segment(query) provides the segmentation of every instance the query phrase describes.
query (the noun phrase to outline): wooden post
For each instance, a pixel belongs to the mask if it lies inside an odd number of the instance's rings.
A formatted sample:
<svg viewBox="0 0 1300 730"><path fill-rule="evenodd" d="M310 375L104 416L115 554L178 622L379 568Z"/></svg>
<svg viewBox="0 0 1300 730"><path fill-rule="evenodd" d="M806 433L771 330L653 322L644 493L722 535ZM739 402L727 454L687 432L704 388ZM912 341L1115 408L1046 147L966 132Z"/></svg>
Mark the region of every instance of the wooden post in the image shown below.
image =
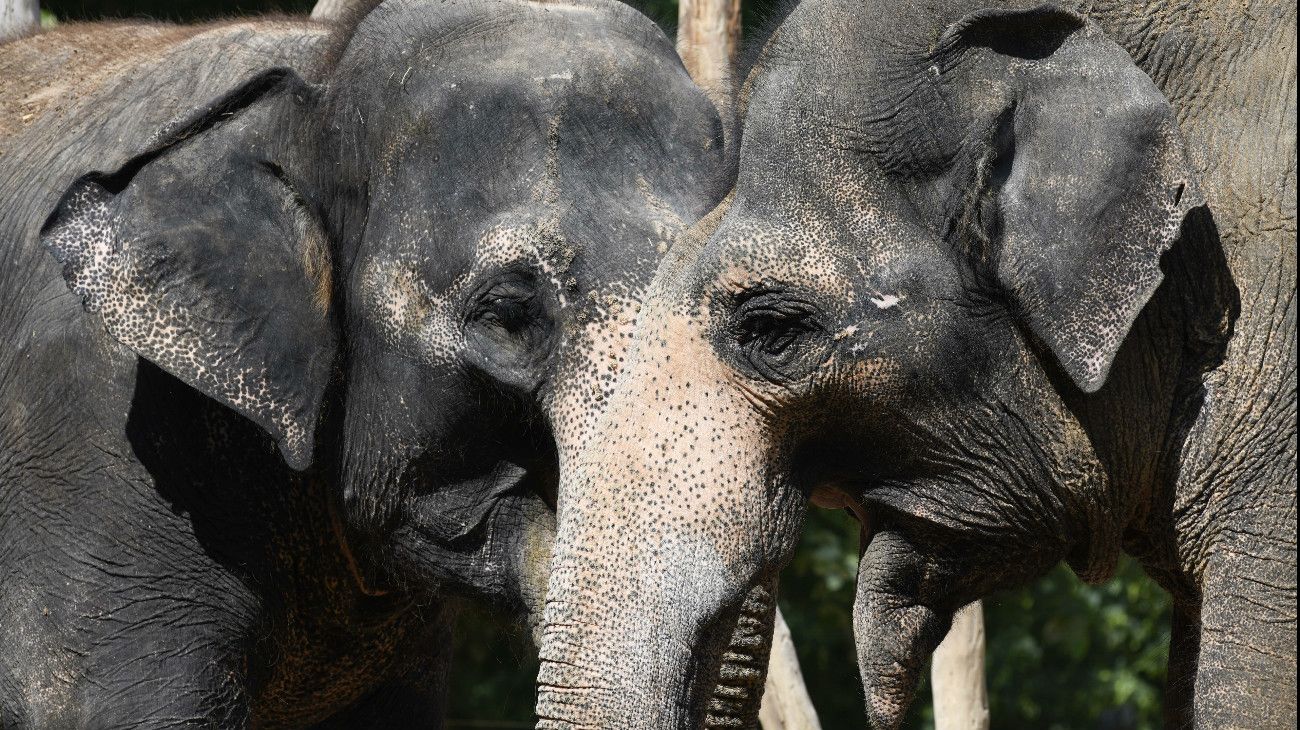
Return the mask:
<svg viewBox="0 0 1300 730"><path fill-rule="evenodd" d="M977 601L958 612L947 635L933 655L931 677L933 704L936 730L988 730L990 724L984 666L985 654L985 641L982 603Z"/></svg>
<svg viewBox="0 0 1300 730"><path fill-rule="evenodd" d="M821 730L819 719L806 689L789 629L778 608L776 613L768 671L759 717L763 730Z"/></svg>
<svg viewBox="0 0 1300 730"><path fill-rule="evenodd" d="M0 42L23 36L36 31L40 26L40 17L39 0L0 0Z"/></svg>
<svg viewBox="0 0 1300 730"><path fill-rule="evenodd" d="M688 71L697 84L709 95L721 112L725 113L730 107L731 87L741 31L740 0L679 0L679 7L677 49Z"/></svg>
<svg viewBox="0 0 1300 730"><path fill-rule="evenodd" d="M350 0L318 0L311 13L311 19L323 21L338 20L343 14L350 4Z"/></svg>

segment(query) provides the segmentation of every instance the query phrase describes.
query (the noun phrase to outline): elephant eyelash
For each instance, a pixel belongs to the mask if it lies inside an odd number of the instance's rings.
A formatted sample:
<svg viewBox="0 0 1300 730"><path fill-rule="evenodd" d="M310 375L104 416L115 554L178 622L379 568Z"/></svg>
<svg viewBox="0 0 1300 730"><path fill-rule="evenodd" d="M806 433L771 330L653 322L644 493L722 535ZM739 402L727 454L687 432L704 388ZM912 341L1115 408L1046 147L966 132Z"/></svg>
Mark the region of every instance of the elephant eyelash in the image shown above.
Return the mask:
<svg viewBox="0 0 1300 730"><path fill-rule="evenodd" d="M765 310L748 313L741 325L736 339L742 347L750 348L760 344L763 351L772 354L782 354L804 334L816 329L809 324L811 313L801 313L792 315Z"/></svg>
<svg viewBox="0 0 1300 730"><path fill-rule="evenodd" d="M791 291L748 291L741 304L734 310L729 337L737 349L740 360L746 363L748 368L769 381L782 382L790 380L794 377L791 369L808 350L804 346L810 337L823 329L817 318L818 309L812 304Z"/></svg>

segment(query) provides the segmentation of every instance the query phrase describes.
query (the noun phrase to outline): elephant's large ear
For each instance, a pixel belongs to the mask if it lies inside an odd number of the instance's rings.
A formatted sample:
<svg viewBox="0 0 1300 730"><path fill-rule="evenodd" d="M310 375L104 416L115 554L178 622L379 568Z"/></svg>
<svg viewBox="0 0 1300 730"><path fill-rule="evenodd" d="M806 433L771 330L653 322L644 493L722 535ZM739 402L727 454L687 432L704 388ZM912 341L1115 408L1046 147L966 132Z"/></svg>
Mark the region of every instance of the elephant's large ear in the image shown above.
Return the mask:
<svg viewBox="0 0 1300 730"><path fill-rule="evenodd" d="M973 14L949 28L939 42L940 53L974 70L965 82L971 108L986 106L975 96L991 88L1003 88L1002 108L989 111L996 155L986 171L996 194L993 230L988 231L995 277L1011 296L1029 329L1052 351L1068 375L1084 392L1094 392L1105 382L1111 363L1134 321L1162 280L1160 258L1178 236L1184 216L1202 202L1171 105L1122 48L1104 36L1096 25L1068 11L1044 5L1028 11L991 10Z"/></svg>
<svg viewBox="0 0 1300 730"><path fill-rule="evenodd" d="M163 134L162 142L113 173L91 173L74 182L42 229L42 241L62 264L65 282L114 338L171 374L257 423L277 441L289 466L302 470L311 464L315 424L333 364L336 336L329 308L329 248L315 213L291 184L283 166L278 161L299 108L310 98L310 89L292 72L278 69L258 75Z"/></svg>

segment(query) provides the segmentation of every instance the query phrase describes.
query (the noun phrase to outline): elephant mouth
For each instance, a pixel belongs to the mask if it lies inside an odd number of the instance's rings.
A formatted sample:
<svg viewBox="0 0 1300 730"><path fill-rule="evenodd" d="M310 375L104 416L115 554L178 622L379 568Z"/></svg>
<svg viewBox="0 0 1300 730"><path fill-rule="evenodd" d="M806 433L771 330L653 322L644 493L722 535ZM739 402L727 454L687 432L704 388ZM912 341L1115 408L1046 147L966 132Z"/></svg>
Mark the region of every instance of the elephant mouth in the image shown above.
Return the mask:
<svg viewBox="0 0 1300 730"><path fill-rule="evenodd" d="M558 487L558 456L552 432L538 419L525 414L500 427L445 448L431 449L408 465L405 477L412 487L403 500L404 523L426 540L448 548L479 539L485 526L504 503L527 499L540 500L552 514L556 511Z"/></svg>
<svg viewBox="0 0 1300 730"><path fill-rule="evenodd" d="M860 497L853 495L862 493L860 489L853 489L836 481L817 486L811 491L810 500L813 505L823 509L844 510L850 513L860 525L859 556L866 551L874 535L876 522L872 517L870 510Z"/></svg>

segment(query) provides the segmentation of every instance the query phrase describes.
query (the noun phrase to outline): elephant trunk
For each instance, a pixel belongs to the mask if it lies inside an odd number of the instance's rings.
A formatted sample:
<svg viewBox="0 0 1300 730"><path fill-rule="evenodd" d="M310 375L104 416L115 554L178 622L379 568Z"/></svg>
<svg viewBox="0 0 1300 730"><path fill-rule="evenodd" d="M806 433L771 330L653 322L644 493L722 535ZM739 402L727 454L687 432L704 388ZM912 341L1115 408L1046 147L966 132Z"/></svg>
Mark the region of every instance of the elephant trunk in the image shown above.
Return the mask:
<svg viewBox="0 0 1300 730"><path fill-rule="evenodd" d="M754 403L719 369L712 374L702 366L716 359L691 320L657 308L643 315L641 345L590 438L574 449L562 452L557 507L557 534L542 632L538 706L539 728L590 727L659 730L754 726L761 698L774 611L775 577L794 550L808 501L772 457L780 439L754 417Z"/></svg>
<svg viewBox="0 0 1300 730"><path fill-rule="evenodd" d="M776 610L776 575L802 521L803 501L779 497L748 510L730 500L747 491L664 479L618 479L618 473L645 474L644 467L622 463L623 473L605 460L578 472L578 483L561 483L557 533L541 629L537 711L539 728L619 728L653 730L758 727ZM672 506L682 492L693 495L710 492L726 503L675 514ZM793 503L779 529L763 532L759 509ZM631 441L641 453L666 452L638 438ZM583 473L602 475L599 483L583 477ZM665 494L664 484L678 485Z"/></svg>
<svg viewBox="0 0 1300 730"><path fill-rule="evenodd" d="M701 588L717 578L716 571L700 570L695 584L684 571L655 570L661 579L626 581L628 570L622 575L597 552L578 551L561 543L556 553L543 622L538 681L538 729L623 728L634 730L699 727L707 694L701 692L710 672L701 660L711 618L718 613L703 596L720 592ZM698 567L700 562L668 547L656 557L692 562ZM656 558L645 556L646 563Z"/></svg>
<svg viewBox="0 0 1300 730"><path fill-rule="evenodd" d="M592 640L581 639L566 628L566 618L577 615L564 611L560 601L549 602L543 644L538 703L539 728L617 727L622 728L756 728L765 681L776 599L770 586L753 587L738 610L726 611L702 631L686 628L679 620L667 621L670 609L644 610L640 608L618 611L624 618L614 624L617 638L591 634ZM592 643L603 647L595 652L587 649ZM574 626L582 626L584 620L575 618Z"/></svg>
<svg viewBox="0 0 1300 730"><path fill-rule="evenodd" d="M853 614L853 624L870 725L874 730L894 730L900 727L927 662L947 632L953 617L952 611L927 604L926 595L937 582L933 569L900 534L884 530L873 536L859 563L857 588Z"/></svg>

